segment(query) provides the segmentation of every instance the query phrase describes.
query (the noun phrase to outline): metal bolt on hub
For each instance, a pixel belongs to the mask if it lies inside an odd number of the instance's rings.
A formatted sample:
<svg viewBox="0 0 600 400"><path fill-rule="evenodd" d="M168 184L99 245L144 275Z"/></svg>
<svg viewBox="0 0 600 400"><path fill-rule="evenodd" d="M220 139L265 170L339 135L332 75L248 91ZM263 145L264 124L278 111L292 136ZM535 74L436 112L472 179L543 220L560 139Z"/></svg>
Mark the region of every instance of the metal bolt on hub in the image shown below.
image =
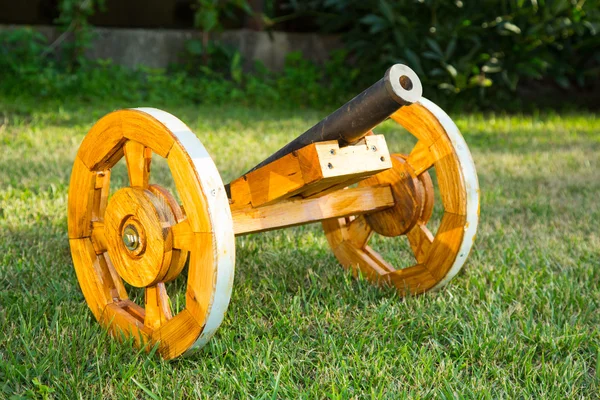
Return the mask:
<svg viewBox="0 0 600 400"><path fill-rule="evenodd" d="M139 247L140 243L140 237L138 231L133 225L129 225L124 228L122 239L125 246L128 250L133 251Z"/></svg>

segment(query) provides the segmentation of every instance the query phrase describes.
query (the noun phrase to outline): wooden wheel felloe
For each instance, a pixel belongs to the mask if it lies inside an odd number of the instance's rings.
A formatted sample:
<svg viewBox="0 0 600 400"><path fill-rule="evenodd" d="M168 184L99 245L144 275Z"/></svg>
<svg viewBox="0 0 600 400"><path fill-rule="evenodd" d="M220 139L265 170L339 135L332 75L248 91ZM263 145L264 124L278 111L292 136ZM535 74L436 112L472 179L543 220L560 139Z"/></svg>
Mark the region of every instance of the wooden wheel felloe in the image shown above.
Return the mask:
<svg viewBox="0 0 600 400"><path fill-rule="evenodd" d="M479 190L475 167L467 146L458 129L446 113L429 100L422 98L419 102L402 108L390 117L417 138L418 142L408 156L392 154L393 167L361 182L359 186L391 185L395 203L394 207L352 218L340 218L323 221L323 225L328 241L340 263L345 267L361 272L369 279L382 284L390 284L396 287L401 294L418 293L442 287L461 269L471 249L477 228L479 209ZM413 266L398 270L388 263L376 252L367 245L374 232L387 236L407 235L416 262ZM438 231L434 237L426 225L433 211L433 186L428 171L432 166L435 170L444 211Z"/></svg>
<svg viewBox="0 0 600 400"><path fill-rule="evenodd" d="M113 112L97 122L84 139L74 163L69 191L68 218L69 239L76 273L85 298L96 319L114 332L118 331L134 338L139 345L158 343L158 352L166 358L172 358L202 347L216 331L228 306L233 282L235 254L233 222L226 193L222 181L212 160L200 142L187 126L170 114L159 110L142 108ZM166 158L183 205L183 211L166 188L149 184L151 154ZM172 316L165 284L179 276L189 256L185 309ZM119 190L109 198L110 170L124 155L126 160L130 186ZM135 287L145 288L145 303L143 308L130 300L123 281Z"/></svg>

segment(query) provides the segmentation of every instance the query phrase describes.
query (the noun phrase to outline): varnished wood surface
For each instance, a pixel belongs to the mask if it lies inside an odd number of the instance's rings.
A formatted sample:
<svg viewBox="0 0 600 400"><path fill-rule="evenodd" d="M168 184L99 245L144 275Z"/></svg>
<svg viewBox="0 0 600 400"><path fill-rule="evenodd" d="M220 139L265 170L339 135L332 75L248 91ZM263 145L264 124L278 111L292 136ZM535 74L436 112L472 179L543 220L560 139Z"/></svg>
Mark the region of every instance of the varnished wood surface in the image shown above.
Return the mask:
<svg viewBox="0 0 600 400"><path fill-rule="evenodd" d="M232 220L223 184L212 161L196 137L183 123L167 113L154 109L119 110L106 116L93 127L83 141L74 164L69 192L69 233L74 265L80 285L90 309L98 321L117 335L133 336L140 347L150 348L157 342L159 353L166 358L172 358L200 347L212 336L222 319L230 298L235 250ZM153 153L166 158L185 209L193 211L186 215L169 192L157 185L150 185L151 159ZM186 308L173 316L165 283L176 278L183 268L190 253ZM131 187L119 190L109 199L110 169L125 155ZM129 300L122 278L132 285L146 288L144 308ZM139 233L141 244L133 249L127 249L123 243L123 228L129 224L133 225Z"/></svg>
<svg viewBox="0 0 600 400"><path fill-rule="evenodd" d="M92 128L82 144L74 163L69 192L68 229L74 265L83 294L94 316L112 332L135 337L139 346L149 349L157 342L159 354L168 359L199 349L214 335L227 309L232 288L235 256L234 236L312 222L321 221L329 244L341 264L377 283L396 287L400 294L419 293L442 286L460 270L472 245L478 214L478 186L474 167L464 140L448 116L426 99L403 108L391 117L417 137L417 144L406 156L390 154L382 135L370 135L357 144L340 148L337 142L315 143L232 182L229 200L216 167L195 135L179 120L167 113L153 109L123 110L109 114ZM389 236L406 235L415 258L413 266L398 271L368 245L374 233ZM178 204L168 191L150 183L152 153L166 158L182 203ZM165 284L178 276L189 258L185 309L173 316ZM126 158L131 187L110 197L110 170L121 157ZM426 228L433 211L433 183L427 171L435 168L444 214L435 236ZM142 247L128 250L123 248L122 237L124 223L134 223L142 235ZM144 308L129 300L122 278L131 284L145 288ZM346 188L359 181L359 187Z"/></svg>
<svg viewBox="0 0 600 400"><path fill-rule="evenodd" d="M419 140L408 157L392 155L395 168L383 172L361 182L361 187L376 184L389 183L394 189L395 206L384 210L365 214L355 219L347 218L334 219L323 222L323 227L330 246L341 264L377 283L395 286L400 294L421 293L447 283L461 268L473 242L472 236L477 224L478 208L478 186L474 166L467 147L458 130L446 114L427 99L401 109L391 117L403 126ZM416 265L398 270L390 265L367 244L374 231L387 236L407 235L415 260ZM427 222L431 217L433 209L433 184L427 171L434 167L445 214L434 237L427 227Z"/></svg>
<svg viewBox="0 0 600 400"><path fill-rule="evenodd" d="M236 209L232 210L235 234L240 235L313 222L317 222L326 219L360 214L388 208L394 205L393 195L389 185L382 185L362 188L352 188L337 191L325 196L308 199L299 198L280 201L271 205L255 208L250 205L245 208Z"/></svg>
<svg viewBox="0 0 600 400"><path fill-rule="evenodd" d="M385 236L393 237L405 234L415 225L422 214L425 203L425 188L417 175L403 157L394 153L391 157L393 164L393 168L366 179L360 183L361 188L376 185L388 184L392 189L395 204L391 208L374 213L368 213L365 216L370 226L378 233ZM427 172L422 172L422 174L427 174Z"/></svg>
<svg viewBox="0 0 600 400"><path fill-rule="evenodd" d="M312 197L324 192L331 188L342 189L378 172L391 168L391 162L384 137L380 135L371 135L354 145L340 148L337 141L318 142L309 145L245 175L232 182L230 186L231 192L232 209L245 207L250 204L255 208L268 205L295 196Z"/></svg>

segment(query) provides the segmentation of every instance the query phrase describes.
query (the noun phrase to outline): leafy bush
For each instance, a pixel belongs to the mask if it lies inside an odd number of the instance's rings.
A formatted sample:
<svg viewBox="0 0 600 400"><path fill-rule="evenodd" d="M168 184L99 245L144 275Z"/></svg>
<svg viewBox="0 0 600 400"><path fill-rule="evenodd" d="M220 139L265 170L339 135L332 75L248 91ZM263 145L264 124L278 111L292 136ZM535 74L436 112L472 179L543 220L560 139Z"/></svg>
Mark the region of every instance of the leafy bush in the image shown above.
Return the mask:
<svg viewBox="0 0 600 400"><path fill-rule="evenodd" d="M349 99L358 89L350 87L356 76L356 71L351 70L348 74L340 74L345 58L343 53L336 54L325 67L318 67L302 58L300 53L290 53L282 73L274 73L258 63L253 73L244 73L241 68L241 55L233 51L228 59L229 67L209 66L187 62L169 70L146 68L131 69L113 64L110 60L91 61L83 59L78 68L72 70L67 64L55 62L55 55L50 51L45 37L30 29L19 29L0 33L0 69L3 73L0 82L0 94L10 98L34 98L40 100L64 101L94 99L108 99L128 104L197 103L225 104L233 102L268 107L276 103L280 107L329 107L340 104Z"/></svg>
<svg viewBox="0 0 600 400"><path fill-rule="evenodd" d="M314 0L301 4L305 11L318 12L320 24L326 32L341 32L351 54L364 75L371 77L380 75L382 69L396 62L406 63L418 73L427 88L428 97L441 90L443 95L460 94L463 99L488 95L489 101L506 101L524 80L547 79L564 88L574 85L582 85L600 76L600 7L600 0L483 0L479 1L453 0Z"/></svg>
<svg viewBox="0 0 600 400"><path fill-rule="evenodd" d="M41 33L29 28L24 28L6 32L0 35L0 65L5 73L19 74L25 76L39 72L44 67L44 60L43 53L46 48L47 42L46 38Z"/></svg>
<svg viewBox="0 0 600 400"><path fill-rule="evenodd" d="M62 49L66 54L65 60L70 68L76 67L85 62L84 56L84 52L91 43L92 35L91 26L88 19L93 16L97 10L103 10L105 6L105 0L60 0L58 6L60 13L56 21L64 32L60 39L56 42L65 41ZM69 40L65 40L70 35Z"/></svg>

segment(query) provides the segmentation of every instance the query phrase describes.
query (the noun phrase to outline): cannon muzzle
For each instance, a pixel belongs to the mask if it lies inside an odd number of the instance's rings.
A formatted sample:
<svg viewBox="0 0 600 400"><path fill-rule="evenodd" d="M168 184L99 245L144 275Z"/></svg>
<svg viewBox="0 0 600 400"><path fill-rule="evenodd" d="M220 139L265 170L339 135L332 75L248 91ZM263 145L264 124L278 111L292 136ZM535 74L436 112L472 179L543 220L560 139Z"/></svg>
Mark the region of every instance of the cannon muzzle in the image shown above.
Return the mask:
<svg viewBox="0 0 600 400"><path fill-rule="evenodd" d="M386 71L384 77L292 141L247 172L253 171L294 151L315 142L337 140L343 145L355 143L365 136L369 131L382 122L404 105L409 105L419 100L422 94L422 88L419 78L413 70L403 64L395 64Z"/></svg>

